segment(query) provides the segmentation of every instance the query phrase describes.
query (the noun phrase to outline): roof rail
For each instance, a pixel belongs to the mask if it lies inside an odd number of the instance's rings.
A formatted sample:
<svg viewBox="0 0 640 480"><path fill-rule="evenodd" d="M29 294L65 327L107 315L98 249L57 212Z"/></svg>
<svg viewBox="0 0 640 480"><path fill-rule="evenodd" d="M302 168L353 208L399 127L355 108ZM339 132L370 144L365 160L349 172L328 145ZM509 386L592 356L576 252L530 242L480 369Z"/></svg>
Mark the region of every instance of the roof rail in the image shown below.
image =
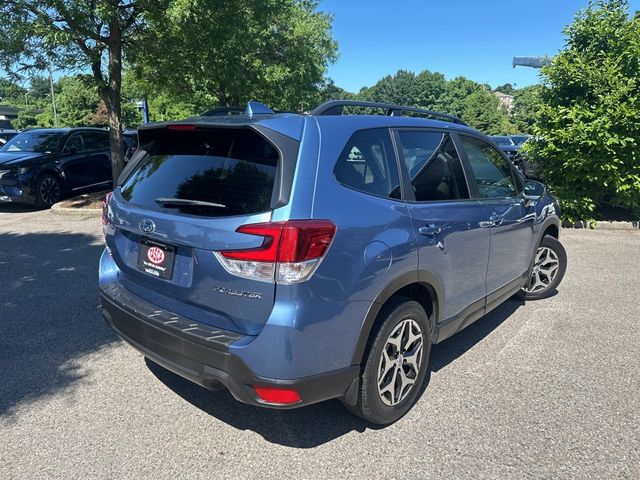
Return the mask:
<svg viewBox="0 0 640 480"><path fill-rule="evenodd" d="M331 100L320 105L310 112L310 115L320 116L333 115L342 115L345 106L353 106L382 109L386 110L386 115L391 116L401 116L403 112L408 112L420 114L425 116L467 126L467 124L458 117L454 115L413 107L403 106L387 103L347 100Z"/></svg>

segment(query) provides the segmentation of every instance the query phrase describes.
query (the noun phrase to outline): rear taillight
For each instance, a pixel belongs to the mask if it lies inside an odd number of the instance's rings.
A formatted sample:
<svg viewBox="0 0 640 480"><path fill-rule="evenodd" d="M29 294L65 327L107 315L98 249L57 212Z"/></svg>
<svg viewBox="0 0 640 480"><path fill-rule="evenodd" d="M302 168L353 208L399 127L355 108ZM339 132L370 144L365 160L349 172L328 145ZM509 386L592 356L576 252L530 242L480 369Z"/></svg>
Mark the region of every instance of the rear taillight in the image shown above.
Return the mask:
<svg viewBox="0 0 640 480"><path fill-rule="evenodd" d="M216 256L227 271L235 275L262 281L290 284L297 283L308 280L318 267L325 255L331 243L336 231L336 227L332 222L325 220L293 220L285 222L277 222L245 225L238 228L236 232L260 236L264 238L262 245L258 248L215 252Z"/></svg>
<svg viewBox="0 0 640 480"><path fill-rule="evenodd" d="M111 216L112 216L111 212L110 201L112 196L112 192L108 192L105 196L103 200L102 217L102 224L107 226L110 222Z"/></svg>

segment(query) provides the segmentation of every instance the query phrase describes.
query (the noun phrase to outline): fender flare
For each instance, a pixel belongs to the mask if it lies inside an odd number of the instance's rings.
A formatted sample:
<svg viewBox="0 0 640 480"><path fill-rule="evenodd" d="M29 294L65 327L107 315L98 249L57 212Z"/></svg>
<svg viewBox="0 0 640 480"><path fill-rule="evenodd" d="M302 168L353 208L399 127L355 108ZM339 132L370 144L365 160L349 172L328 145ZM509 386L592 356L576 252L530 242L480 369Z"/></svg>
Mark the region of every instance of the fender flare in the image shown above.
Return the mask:
<svg viewBox="0 0 640 480"><path fill-rule="evenodd" d="M534 251L533 250L529 268L527 272L526 280L528 283L534 264L537 250L544 236L544 232L551 226L555 226L559 233L560 232L561 226L560 220L557 216L553 215L548 215L543 221L537 234Z"/></svg>
<svg viewBox="0 0 640 480"><path fill-rule="evenodd" d="M371 304L364 319L360 330L360 334L356 345L352 359L352 365L360 364L364 356L369 338L379 314L383 307L397 292L403 288L413 284L420 284L428 288L432 297L433 307L433 312L430 317L431 337L433 335L437 322L441 321L440 316L441 309L440 304L443 298L442 294L442 290L435 276L429 272L425 271L420 271L416 269L415 271L407 272L401 275L385 286L378 294Z"/></svg>

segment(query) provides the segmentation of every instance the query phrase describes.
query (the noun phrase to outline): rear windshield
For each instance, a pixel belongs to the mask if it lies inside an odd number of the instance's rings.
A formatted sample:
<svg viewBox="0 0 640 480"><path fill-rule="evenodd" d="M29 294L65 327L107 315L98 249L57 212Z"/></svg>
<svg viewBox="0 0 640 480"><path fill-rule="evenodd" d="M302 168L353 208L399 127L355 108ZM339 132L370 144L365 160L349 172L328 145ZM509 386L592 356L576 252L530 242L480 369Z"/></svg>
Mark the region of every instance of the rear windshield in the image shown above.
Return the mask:
<svg viewBox="0 0 640 480"><path fill-rule="evenodd" d="M147 154L135 167L121 188L122 195L127 201L141 206L202 216L227 216L251 214L269 211L279 157L277 149L254 131L246 129L210 129L199 131L167 131L150 146Z"/></svg>

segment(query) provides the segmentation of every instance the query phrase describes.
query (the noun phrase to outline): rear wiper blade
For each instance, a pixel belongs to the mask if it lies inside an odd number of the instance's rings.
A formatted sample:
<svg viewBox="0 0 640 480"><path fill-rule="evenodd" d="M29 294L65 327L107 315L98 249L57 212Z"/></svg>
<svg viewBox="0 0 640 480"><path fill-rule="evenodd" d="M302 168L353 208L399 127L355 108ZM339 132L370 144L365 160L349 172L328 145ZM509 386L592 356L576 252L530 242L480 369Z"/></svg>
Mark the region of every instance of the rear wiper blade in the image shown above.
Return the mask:
<svg viewBox="0 0 640 480"><path fill-rule="evenodd" d="M227 208L227 206L222 204L209 202L198 200L187 199L177 198L169 198L161 197L154 200L162 206L198 206L220 208Z"/></svg>

